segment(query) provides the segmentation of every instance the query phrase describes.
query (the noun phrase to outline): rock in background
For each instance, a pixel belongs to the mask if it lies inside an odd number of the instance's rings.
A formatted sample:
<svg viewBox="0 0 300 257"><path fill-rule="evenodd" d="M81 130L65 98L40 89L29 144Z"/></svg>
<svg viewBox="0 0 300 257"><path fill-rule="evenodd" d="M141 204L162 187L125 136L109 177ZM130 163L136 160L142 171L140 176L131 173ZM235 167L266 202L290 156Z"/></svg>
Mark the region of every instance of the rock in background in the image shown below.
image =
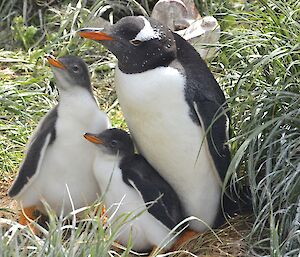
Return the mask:
<svg viewBox="0 0 300 257"><path fill-rule="evenodd" d="M220 37L220 27L217 21L214 17L210 16L201 17L195 5L193 0L159 0L154 7L152 12L151 17L161 22L172 30L180 35L185 39L191 43L199 53L203 59L207 59L213 57L216 52L217 48L209 45L216 45Z"/></svg>

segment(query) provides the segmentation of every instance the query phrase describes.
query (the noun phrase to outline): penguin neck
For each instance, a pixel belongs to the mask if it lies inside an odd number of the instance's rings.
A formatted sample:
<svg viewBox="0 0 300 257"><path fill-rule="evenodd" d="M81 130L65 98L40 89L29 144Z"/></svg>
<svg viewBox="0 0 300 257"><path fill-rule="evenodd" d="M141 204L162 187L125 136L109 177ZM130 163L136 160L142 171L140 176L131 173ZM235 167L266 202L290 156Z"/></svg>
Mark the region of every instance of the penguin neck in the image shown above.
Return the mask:
<svg viewBox="0 0 300 257"><path fill-rule="evenodd" d="M59 96L60 102L63 101L79 101L84 98L85 99L87 100L89 98L93 100L95 102L92 91L89 90L89 89L78 86L73 86L73 88L71 89L65 90L63 89L59 90Z"/></svg>
<svg viewBox="0 0 300 257"><path fill-rule="evenodd" d="M120 176L122 176L122 172L120 168L119 168L122 157L120 156L115 155L106 153L103 151L99 151L99 149L94 162L94 173L96 177L100 187L104 190L108 187L110 183L112 183L117 179L119 180Z"/></svg>
<svg viewBox="0 0 300 257"><path fill-rule="evenodd" d="M92 94L87 89L79 87L75 87L71 89L73 90L60 90L59 99L59 112L62 116L64 114L73 116L77 118L80 118L77 116L83 116L82 118L86 120L88 118L85 116L96 110L98 110L98 106L96 101Z"/></svg>

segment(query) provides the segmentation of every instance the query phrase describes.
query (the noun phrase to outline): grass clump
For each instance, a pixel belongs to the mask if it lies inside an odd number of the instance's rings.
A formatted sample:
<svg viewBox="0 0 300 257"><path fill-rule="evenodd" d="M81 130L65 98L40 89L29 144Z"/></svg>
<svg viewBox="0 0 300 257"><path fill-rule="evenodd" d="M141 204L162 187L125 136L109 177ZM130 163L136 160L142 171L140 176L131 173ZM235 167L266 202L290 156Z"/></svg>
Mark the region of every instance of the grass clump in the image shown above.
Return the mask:
<svg viewBox="0 0 300 257"><path fill-rule="evenodd" d="M225 31L222 42L222 51L218 60L218 67L225 71L220 80L229 96L232 118L232 133L231 146L234 153L229 172L233 175L233 182L236 191L245 186L239 181L246 180L249 186L255 217L255 221L250 236L251 252L257 256L293 256L300 251L299 229L300 179L300 87L300 78L299 59L300 55L299 28L300 1L283 1L261 0L256 4L238 12L231 13L231 20L233 27L228 27ZM226 27L228 19L224 19L223 25Z"/></svg>
<svg viewBox="0 0 300 257"><path fill-rule="evenodd" d="M104 216L100 216L99 209L102 203L87 208L83 208L75 211L66 217L58 217L49 210L48 213L47 229L43 228L34 221L33 223L40 236L36 236L29 227L25 227L12 220L0 218L0 252L2 257L19 256L68 256L72 257L81 256L127 256L131 251L131 242L126 250L120 248L114 242L125 224L131 220L133 215L129 214L121 216L111 225L104 222ZM86 218L78 219L79 216ZM96 212L92 210L96 208Z"/></svg>

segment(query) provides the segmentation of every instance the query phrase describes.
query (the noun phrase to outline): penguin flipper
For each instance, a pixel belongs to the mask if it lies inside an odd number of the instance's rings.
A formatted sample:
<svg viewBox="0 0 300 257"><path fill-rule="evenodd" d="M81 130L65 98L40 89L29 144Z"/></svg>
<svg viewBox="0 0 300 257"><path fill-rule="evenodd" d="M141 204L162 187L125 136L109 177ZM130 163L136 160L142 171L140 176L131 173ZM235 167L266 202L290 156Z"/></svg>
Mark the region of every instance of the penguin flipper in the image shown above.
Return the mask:
<svg viewBox="0 0 300 257"><path fill-rule="evenodd" d="M140 155L134 155L134 165L123 165L127 167L126 169L122 168L122 169L126 175L125 182L137 190L143 199L146 204L148 208L148 212L170 229L172 229L180 222L184 219L183 214L182 208L178 197L176 193L170 185L159 175L157 171L153 169L151 165Z"/></svg>
<svg viewBox="0 0 300 257"><path fill-rule="evenodd" d="M39 137L38 137L32 142L25 158L22 164L17 177L13 184L9 190L8 194L10 197L14 197L21 193L22 190L33 181L36 176L38 175L40 166L43 160L44 155L49 144L51 136L51 134L48 134L44 139L44 140L39 139Z"/></svg>
<svg viewBox="0 0 300 257"><path fill-rule="evenodd" d="M198 103L194 102L194 107L201 124L204 128L206 133L206 137L208 144L209 150L222 183L223 183L230 163L231 159L229 148L227 144L226 144L229 138L229 114L226 109L212 101L206 100ZM239 199L229 191L226 190L223 196L223 213L220 209L217 217L215 221L215 226L218 226L224 223L224 214L229 215L229 216L242 209L239 205ZM244 198L244 196L239 196L240 200ZM246 198L244 202L249 202Z"/></svg>
<svg viewBox="0 0 300 257"><path fill-rule="evenodd" d="M30 143L29 142L29 147L26 153L26 157L21 165L18 175L13 184L9 190L8 195L13 198L20 194L24 188L30 184L37 176L46 151L49 145L54 141L55 137L55 130L54 126L56 121L57 115L57 111L54 107L45 117L42 121L37 131L33 136Z"/></svg>
<svg viewBox="0 0 300 257"><path fill-rule="evenodd" d="M223 107L211 100L205 99L205 100L194 102L194 108L196 113L205 132L209 150L216 169L222 182L224 180L231 159L230 154L229 148L227 144L229 131L229 118Z"/></svg>

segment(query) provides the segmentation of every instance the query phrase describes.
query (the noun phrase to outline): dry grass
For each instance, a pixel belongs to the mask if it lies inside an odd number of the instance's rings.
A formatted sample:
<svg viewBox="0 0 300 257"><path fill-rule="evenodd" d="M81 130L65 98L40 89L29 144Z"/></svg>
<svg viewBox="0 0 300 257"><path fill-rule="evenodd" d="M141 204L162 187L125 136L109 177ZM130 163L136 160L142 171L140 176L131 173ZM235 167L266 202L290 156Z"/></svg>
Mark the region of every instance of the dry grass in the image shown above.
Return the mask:
<svg viewBox="0 0 300 257"><path fill-rule="evenodd" d="M253 223L253 219L248 214L243 216L238 216L234 217L229 220L220 228L213 231L209 230L202 234L190 240L182 245L179 250L184 250L192 253L197 256L223 257L228 256L234 257L243 256L249 256L248 253L249 247L245 239L251 230ZM180 253L171 256L177 257L181 257L188 256L187 253Z"/></svg>

